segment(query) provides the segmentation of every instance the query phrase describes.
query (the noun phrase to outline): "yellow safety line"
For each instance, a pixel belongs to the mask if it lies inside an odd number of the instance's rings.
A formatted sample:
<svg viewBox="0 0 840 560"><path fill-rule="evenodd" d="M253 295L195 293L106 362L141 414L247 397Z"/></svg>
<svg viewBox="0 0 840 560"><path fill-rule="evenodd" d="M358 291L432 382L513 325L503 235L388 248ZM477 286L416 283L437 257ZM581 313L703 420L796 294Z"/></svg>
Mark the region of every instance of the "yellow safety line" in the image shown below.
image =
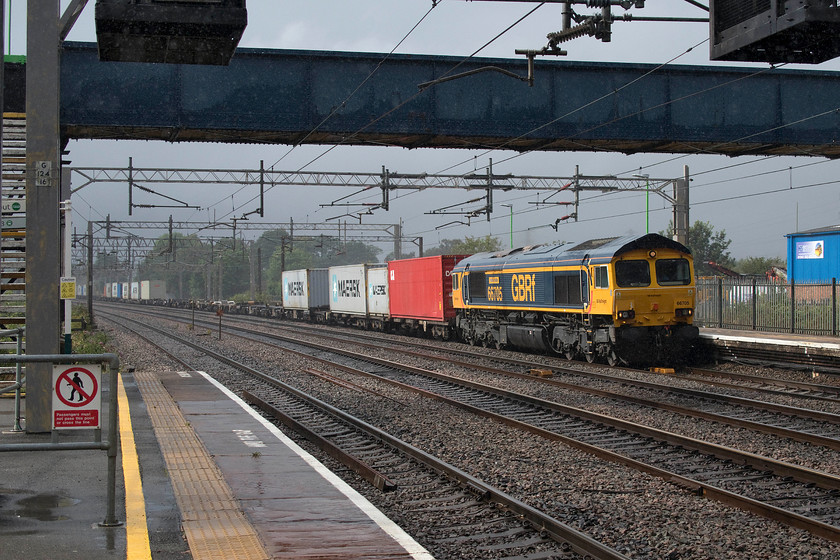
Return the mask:
<svg viewBox="0 0 840 560"><path fill-rule="evenodd" d="M151 555L144 498L137 454L129 410L129 405L122 378L120 375L118 382L119 390L119 410L123 412L119 415L122 461L125 489L126 527L127 550L126 555L127 560L151 560Z"/></svg>

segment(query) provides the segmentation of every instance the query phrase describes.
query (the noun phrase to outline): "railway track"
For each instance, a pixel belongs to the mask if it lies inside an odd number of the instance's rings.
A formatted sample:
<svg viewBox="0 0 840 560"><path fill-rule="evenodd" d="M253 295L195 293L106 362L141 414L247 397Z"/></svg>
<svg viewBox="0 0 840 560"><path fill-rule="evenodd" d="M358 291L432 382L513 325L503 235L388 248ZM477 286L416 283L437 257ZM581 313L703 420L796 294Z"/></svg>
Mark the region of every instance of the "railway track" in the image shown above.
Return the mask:
<svg viewBox="0 0 840 560"><path fill-rule="evenodd" d="M810 399L821 400L831 402L840 402L840 387L823 384L774 379L765 376L751 375L732 372L725 372L701 368L689 368L689 374L682 376L683 378L727 388L737 388L741 389L745 387L761 392L786 395ZM735 380L739 383L731 383Z"/></svg>
<svg viewBox="0 0 840 560"><path fill-rule="evenodd" d="M603 416L435 373L303 341L286 341L283 348L317 359L334 362L312 354L338 353L348 362L342 367L359 375L368 375L452 404L589 452L606 459L624 464L689 488L710 498L804 529L831 540L840 541L840 479L785 463Z"/></svg>
<svg viewBox="0 0 840 560"><path fill-rule="evenodd" d="M553 366L548 368L555 373L561 373L564 380L534 376L526 372L534 368L545 370L546 364L526 360L491 358L491 361L502 361L522 370L518 372L492 367L482 366L470 361L441 357L438 352L409 351L396 347L389 351L435 361L445 361L464 368L477 369L498 375L526 379L531 383L547 385L634 404L770 434L840 451L840 415L803 408L776 404L728 395L662 385L632 379ZM321 339L342 341L373 349L379 344L366 344L339 336L321 334ZM608 389L592 387L573 381L573 377L598 381L600 386L607 385ZM481 360L486 359L485 355L458 351L462 355ZM840 399L827 398L823 399L840 403ZM828 396L831 391L821 391ZM257 333L247 328L247 332Z"/></svg>
<svg viewBox="0 0 840 560"><path fill-rule="evenodd" d="M811 383L752 375L746 375L692 367L679 374L679 378L716 386L741 390L747 388L760 393L782 396L793 396L801 398L840 403L840 386L834 386L821 383ZM590 375L588 372L560 365L562 359L558 356L547 356L541 361L530 358L512 358L484 352L467 349L444 348L438 347L435 351L526 368L537 368L546 367L546 361L551 369L571 374ZM239 321L252 325L256 322L275 328L293 328L283 326L284 322L255 316L242 317L230 314L225 321ZM363 340L382 342L381 336L353 328L352 333L336 334L335 330L330 330L330 336L346 336L356 342ZM429 349L428 341L417 341L405 336L400 341L399 346L423 349ZM295 323L294 330L319 334L324 333L326 327ZM612 367L597 363L587 364L587 369L600 368L606 371L637 371L630 368ZM790 369L793 363L780 363L781 367ZM659 373L663 377L672 375ZM656 376L656 372L648 372Z"/></svg>
<svg viewBox="0 0 840 560"><path fill-rule="evenodd" d="M734 345L728 344L724 347L716 347L716 355L719 360L742 364L779 367L783 368L800 370L809 372L814 371L836 375L840 374L840 367L835 356L806 353L799 353L780 350L756 348L742 345Z"/></svg>
<svg viewBox="0 0 840 560"><path fill-rule="evenodd" d="M781 396L793 396L804 399L809 399L840 403L840 386L772 378L763 376L739 374L693 367L678 375L679 379L686 380L728 388L743 390L747 388L757 392ZM561 358L547 355L543 361L532 358L513 358L471 350L437 347L435 351L506 364L528 369L549 367L553 371L596 378L604 376L559 364ZM381 338L362 331L355 331L345 336L358 340L380 341ZM604 371L638 371L631 368L615 367L594 363L587 365L587 369L598 368ZM400 346L429 349L429 344L409 340L404 342L400 340ZM324 328L307 325L303 325L294 329L320 334L324 332ZM265 320L264 324L281 328L282 322ZM651 375L659 375L665 378L673 378L673 374L664 374L651 371Z"/></svg>
<svg viewBox="0 0 840 560"><path fill-rule="evenodd" d="M621 376L610 375L554 366L550 368L554 373L563 373L563 380L535 377L525 372L534 368L545 368L547 364L524 359L495 357L489 359L515 367L521 371L483 366L472 361L439 356L450 352L479 361L486 361L487 355L467 351L447 349L443 351L418 344L411 345L425 350L410 351L403 348L404 344L401 340L399 345L389 348L389 352L418 357L432 361L445 361L460 367L477 369L498 375L526 379L533 383L571 390L610 399L748 429L840 451L840 415L727 395L644 382ZM343 334L327 333L322 329L302 329L318 334L320 340L346 343L372 349L381 349L382 340L365 337L373 343L361 343L354 333ZM242 332L272 338L272 334L256 331L247 327L235 327ZM299 326L288 327L271 324L272 329L299 331ZM593 387L584 383L593 379L598 385Z"/></svg>
<svg viewBox="0 0 840 560"><path fill-rule="evenodd" d="M509 560L560 559L627 560L626 556L536 509L371 425L258 370L187 340L142 322L111 315L109 319L141 337L188 370L194 367L125 323L129 321L202 353L261 382L260 396L250 391L243 391L244 399L271 418L293 429L331 457L382 491L399 491L401 502L410 513L403 515L421 520L425 530L419 539L429 550L447 557L452 556L451 549L465 547L474 552L476 558L505 558Z"/></svg>

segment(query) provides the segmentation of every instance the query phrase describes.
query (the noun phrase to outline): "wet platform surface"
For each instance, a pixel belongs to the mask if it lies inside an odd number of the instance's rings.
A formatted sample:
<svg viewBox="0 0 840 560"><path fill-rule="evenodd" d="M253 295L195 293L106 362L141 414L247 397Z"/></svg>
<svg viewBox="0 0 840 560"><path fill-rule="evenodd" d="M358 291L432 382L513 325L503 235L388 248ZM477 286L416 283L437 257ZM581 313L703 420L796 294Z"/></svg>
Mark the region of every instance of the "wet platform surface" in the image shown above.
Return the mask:
<svg viewBox="0 0 840 560"><path fill-rule="evenodd" d="M82 558L89 560L129 558L176 559L367 559L376 560L429 559L433 557L365 499L232 394L199 372L138 372L122 375L124 402L121 415L122 445L117 478L117 515L120 527L99 527L106 514L106 452L100 451L0 452L0 560ZM51 434L13 433L13 398L0 398L0 444L34 442L49 443ZM59 441L90 440L90 429L59 436ZM142 494L135 487L142 482Z"/></svg>
<svg viewBox="0 0 840 560"><path fill-rule="evenodd" d="M173 399L190 428L195 431L224 478L242 510L253 524L270 558L318 559L329 558L402 559L422 556L422 549L364 499L245 405L198 373L166 373L160 376L160 384ZM146 383L151 380L138 376L138 383L145 398L152 392ZM189 498L205 502L206 494ZM157 436L164 448L165 433ZM216 525L212 519L207 519L206 526ZM421 554L414 557L406 548ZM180 492L174 483L176 496Z"/></svg>

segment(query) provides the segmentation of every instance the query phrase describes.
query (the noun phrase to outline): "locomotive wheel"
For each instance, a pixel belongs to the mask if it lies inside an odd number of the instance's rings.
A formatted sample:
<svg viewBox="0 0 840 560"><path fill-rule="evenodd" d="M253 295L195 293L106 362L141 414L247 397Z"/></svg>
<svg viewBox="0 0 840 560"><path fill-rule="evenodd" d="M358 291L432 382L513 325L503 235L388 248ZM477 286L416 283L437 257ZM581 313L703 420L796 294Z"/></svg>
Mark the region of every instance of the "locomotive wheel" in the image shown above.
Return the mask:
<svg viewBox="0 0 840 560"><path fill-rule="evenodd" d="M587 362L589 363L593 363L595 362L596 354L594 353L585 353L585 357Z"/></svg>
<svg viewBox="0 0 840 560"><path fill-rule="evenodd" d="M614 350L612 348L608 354L606 359L608 366L614 367L618 365L621 361L617 356Z"/></svg>
<svg viewBox="0 0 840 560"><path fill-rule="evenodd" d="M564 355L566 359L570 361L574 360L576 356L576 352L574 348L570 346L564 351Z"/></svg>

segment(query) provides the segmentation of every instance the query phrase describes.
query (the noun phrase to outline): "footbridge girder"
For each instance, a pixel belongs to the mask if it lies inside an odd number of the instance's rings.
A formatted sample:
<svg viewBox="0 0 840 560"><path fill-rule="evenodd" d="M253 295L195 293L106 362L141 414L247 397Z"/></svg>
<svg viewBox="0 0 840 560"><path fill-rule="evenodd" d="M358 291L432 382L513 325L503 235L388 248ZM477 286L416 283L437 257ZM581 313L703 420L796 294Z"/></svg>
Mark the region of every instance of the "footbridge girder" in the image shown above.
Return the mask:
<svg viewBox="0 0 840 560"><path fill-rule="evenodd" d="M99 62L95 44L65 43L61 57L61 132L63 139L144 139L240 143L325 144L484 149L682 153L741 155L800 155L832 157L840 156L840 73L709 66L667 66L538 60L534 87L498 72L482 72L422 89L417 86L448 74L492 66L524 76L528 68L525 59L468 59L444 56L392 55L335 52L238 49L229 66L206 66Z"/></svg>

